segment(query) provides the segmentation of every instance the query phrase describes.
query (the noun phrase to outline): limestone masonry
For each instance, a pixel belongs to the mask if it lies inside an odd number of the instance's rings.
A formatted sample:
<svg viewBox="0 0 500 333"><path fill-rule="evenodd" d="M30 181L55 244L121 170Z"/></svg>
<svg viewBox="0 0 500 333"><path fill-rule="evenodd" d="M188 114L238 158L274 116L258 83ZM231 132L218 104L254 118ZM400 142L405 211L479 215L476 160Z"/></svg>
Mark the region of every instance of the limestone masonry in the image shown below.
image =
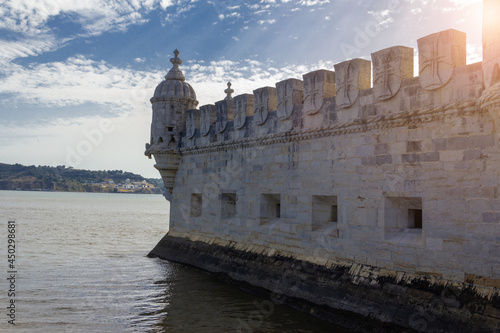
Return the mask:
<svg viewBox="0 0 500 333"><path fill-rule="evenodd" d="M229 83L224 100L199 107L194 90L186 81L179 67L182 63L176 49L170 70L151 98L153 113L150 144L146 144L146 155L153 155L168 192L166 196L171 205L169 232L150 254L227 275L232 280L246 283L297 302L325 306L333 311L324 318L342 313L356 313L394 327L403 327L423 332L500 332L500 52L500 0L484 0L483 62L466 65L466 33L450 29L418 39L419 76L414 78L413 47L396 46L373 53L370 60L354 59L335 64L334 70L322 69L303 75L302 80L290 79L234 97Z"/></svg>

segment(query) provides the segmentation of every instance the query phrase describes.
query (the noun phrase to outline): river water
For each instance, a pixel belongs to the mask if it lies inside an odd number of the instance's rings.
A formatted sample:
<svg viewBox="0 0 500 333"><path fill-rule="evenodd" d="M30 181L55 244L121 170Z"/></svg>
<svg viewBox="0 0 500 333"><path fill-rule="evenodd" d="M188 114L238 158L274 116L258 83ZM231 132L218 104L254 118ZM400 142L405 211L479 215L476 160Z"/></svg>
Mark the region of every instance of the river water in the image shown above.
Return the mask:
<svg viewBox="0 0 500 333"><path fill-rule="evenodd" d="M173 332L177 333L262 332L346 332L338 328L286 307L246 293L220 282L208 273L166 261L145 257L168 230L169 203L160 195L44 192L0 191L0 305L2 309L0 320L0 332ZM8 221L15 221L16 258L14 263L15 280L13 285L7 280L12 269L8 267L7 254ZM8 324L11 300L15 302L15 326ZM7 295L13 286L15 295Z"/></svg>

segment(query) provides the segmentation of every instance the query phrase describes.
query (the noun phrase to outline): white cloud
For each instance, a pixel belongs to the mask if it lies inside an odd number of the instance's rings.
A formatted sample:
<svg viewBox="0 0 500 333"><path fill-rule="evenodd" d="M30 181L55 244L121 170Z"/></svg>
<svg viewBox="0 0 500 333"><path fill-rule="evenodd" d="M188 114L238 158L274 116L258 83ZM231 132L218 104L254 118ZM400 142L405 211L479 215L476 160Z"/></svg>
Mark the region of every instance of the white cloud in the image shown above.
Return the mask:
<svg viewBox="0 0 500 333"><path fill-rule="evenodd" d="M12 65L4 79L0 81L0 93L7 93L13 96L3 102L15 105L17 101L29 102L37 105L48 106L65 106L78 105L86 103L93 103L101 105L109 105L110 111L129 111L139 108L147 107L147 102L161 76L157 74L113 67L103 61L98 62L80 56L70 58L63 62L55 62L37 65L27 68L17 65Z"/></svg>
<svg viewBox="0 0 500 333"><path fill-rule="evenodd" d="M53 17L64 14L73 15L73 19L80 23L85 31L92 34L99 34L104 31L117 29L122 30L129 25L143 22L142 13L153 10L158 4L158 0L117 0L111 1L89 0L84 1L62 0L57 1L49 0L6 0L0 10L0 15L2 19L0 22L0 28L8 30L32 35L47 32L48 28L45 24ZM161 0L159 5L164 8L173 5L171 1Z"/></svg>
<svg viewBox="0 0 500 333"><path fill-rule="evenodd" d="M313 6L322 5L328 3L330 3L330 0L300 0L299 3L300 5L305 6Z"/></svg>
<svg viewBox="0 0 500 333"><path fill-rule="evenodd" d="M467 50L467 64L471 64L473 63L480 62L483 60L482 47L481 45L468 43L466 48Z"/></svg>
<svg viewBox="0 0 500 333"><path fill-rule="evenodd" d="M142 24L146 22L145 15L159 6L164 9L175 4L172 0L112 0L108 1L96 0L75 1L71 0L5 0L0 7L0 28L9 32L12 36L10 40L0 37L0 67L4 67L11 61L17 58L38 55L48 51L54 51L71 39L101 34L108 31L121 31L126 30L128 26L135 24ZM66 39L56 38L56 32L51 30L50 21L57 17L64 21L71 21L80 25L81 31L73 32L73 35L68 35ZM181 12L188 10L189 6L179 6ZM177 0L178 5L189 0Z"/></svg>
<svg viewBox="0 0 500 333"><path fill-rule="evenodd" d="M52 35L42 34L41 36L35 37L29 37L23 40L17 41L10 41L0 40L0 49L2 50L0 53L0 68L8 69L7 63L17 58L21 58L38 55L42 53L56 49L62 42L58 42Z"/></svg>
<svg viewBox="0 0 500 333"><path fill-rule="evenodd" d="M161 8L164 10L168 7L173 6L174 4L173 0L161 0L160 3Z"/></svg>
<svg viewBox="0 0 500 333"><path fill-rule="evenodd" d="M461 6L459 7L467 6L479 3L482 3L483 0L449 0L456 6Z"/></svg>
<svg viewBox="0 0 500 333"><path fill-rule="evenodd" d="M274 19L271 19L267 20L260 20L256 22L260 25L268 24L272 24L276 23L276 20Z"/></svg>

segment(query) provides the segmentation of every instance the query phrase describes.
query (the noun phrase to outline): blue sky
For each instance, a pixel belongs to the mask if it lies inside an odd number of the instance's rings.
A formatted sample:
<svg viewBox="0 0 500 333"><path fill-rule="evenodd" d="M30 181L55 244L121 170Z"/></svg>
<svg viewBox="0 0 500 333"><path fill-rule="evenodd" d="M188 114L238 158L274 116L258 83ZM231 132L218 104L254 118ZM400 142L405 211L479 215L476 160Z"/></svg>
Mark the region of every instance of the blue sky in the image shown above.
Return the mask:
<svg viewBox="0 0 500 333"><path fill-rule="evenodd" d="M154 162L143 155L144 145L149 139L151 115L150 97L172 65L168 62L174 49L179 49L186 78L196 91L200 105L212 104L225 97L226 82L231 81L236 96L290 78L302 78L302 74L319 69L333 70L333 64L352 58L370 59L370 54L390 46L401 45L417 48L417 39L438 31L453 28L467 33L468 63L481 62L481 0L391 0L369 1L347 0L263 0L259 1L133 0L104 1L100 0L6 0L0 6L0 162L33 165L63 165L96 170L124 170L139 173L148 177L160 177L153 167Z"/></svg>

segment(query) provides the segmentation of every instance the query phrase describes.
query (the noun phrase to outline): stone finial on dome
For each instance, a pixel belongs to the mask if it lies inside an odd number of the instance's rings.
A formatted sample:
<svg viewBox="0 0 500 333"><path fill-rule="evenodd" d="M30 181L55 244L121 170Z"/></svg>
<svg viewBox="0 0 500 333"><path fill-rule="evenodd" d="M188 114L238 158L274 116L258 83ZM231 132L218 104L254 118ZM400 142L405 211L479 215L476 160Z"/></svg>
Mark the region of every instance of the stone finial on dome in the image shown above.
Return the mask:
<svg viewBox="0 0 500 333"><path fill-rule="evenodd" d="M224 91L227 95L226 94L225 100L232 99L232 98L231 94L235 91L232 89L231 88L231 84L232 86L231 82L228 82L227 84L228 88L225 90Z"/></svg>
<svg viewBox="0 0 500 333"><path fill-rule="evenodd" d="M185 78L182 72L179 68L179 64L180 66L182 64L182 60L178 57L179 53L180 52L176 49L174 52L174 58L171 58L170 61L173 65L173 66L165 77L165 80L176 80L185 81Z"/></svg>

